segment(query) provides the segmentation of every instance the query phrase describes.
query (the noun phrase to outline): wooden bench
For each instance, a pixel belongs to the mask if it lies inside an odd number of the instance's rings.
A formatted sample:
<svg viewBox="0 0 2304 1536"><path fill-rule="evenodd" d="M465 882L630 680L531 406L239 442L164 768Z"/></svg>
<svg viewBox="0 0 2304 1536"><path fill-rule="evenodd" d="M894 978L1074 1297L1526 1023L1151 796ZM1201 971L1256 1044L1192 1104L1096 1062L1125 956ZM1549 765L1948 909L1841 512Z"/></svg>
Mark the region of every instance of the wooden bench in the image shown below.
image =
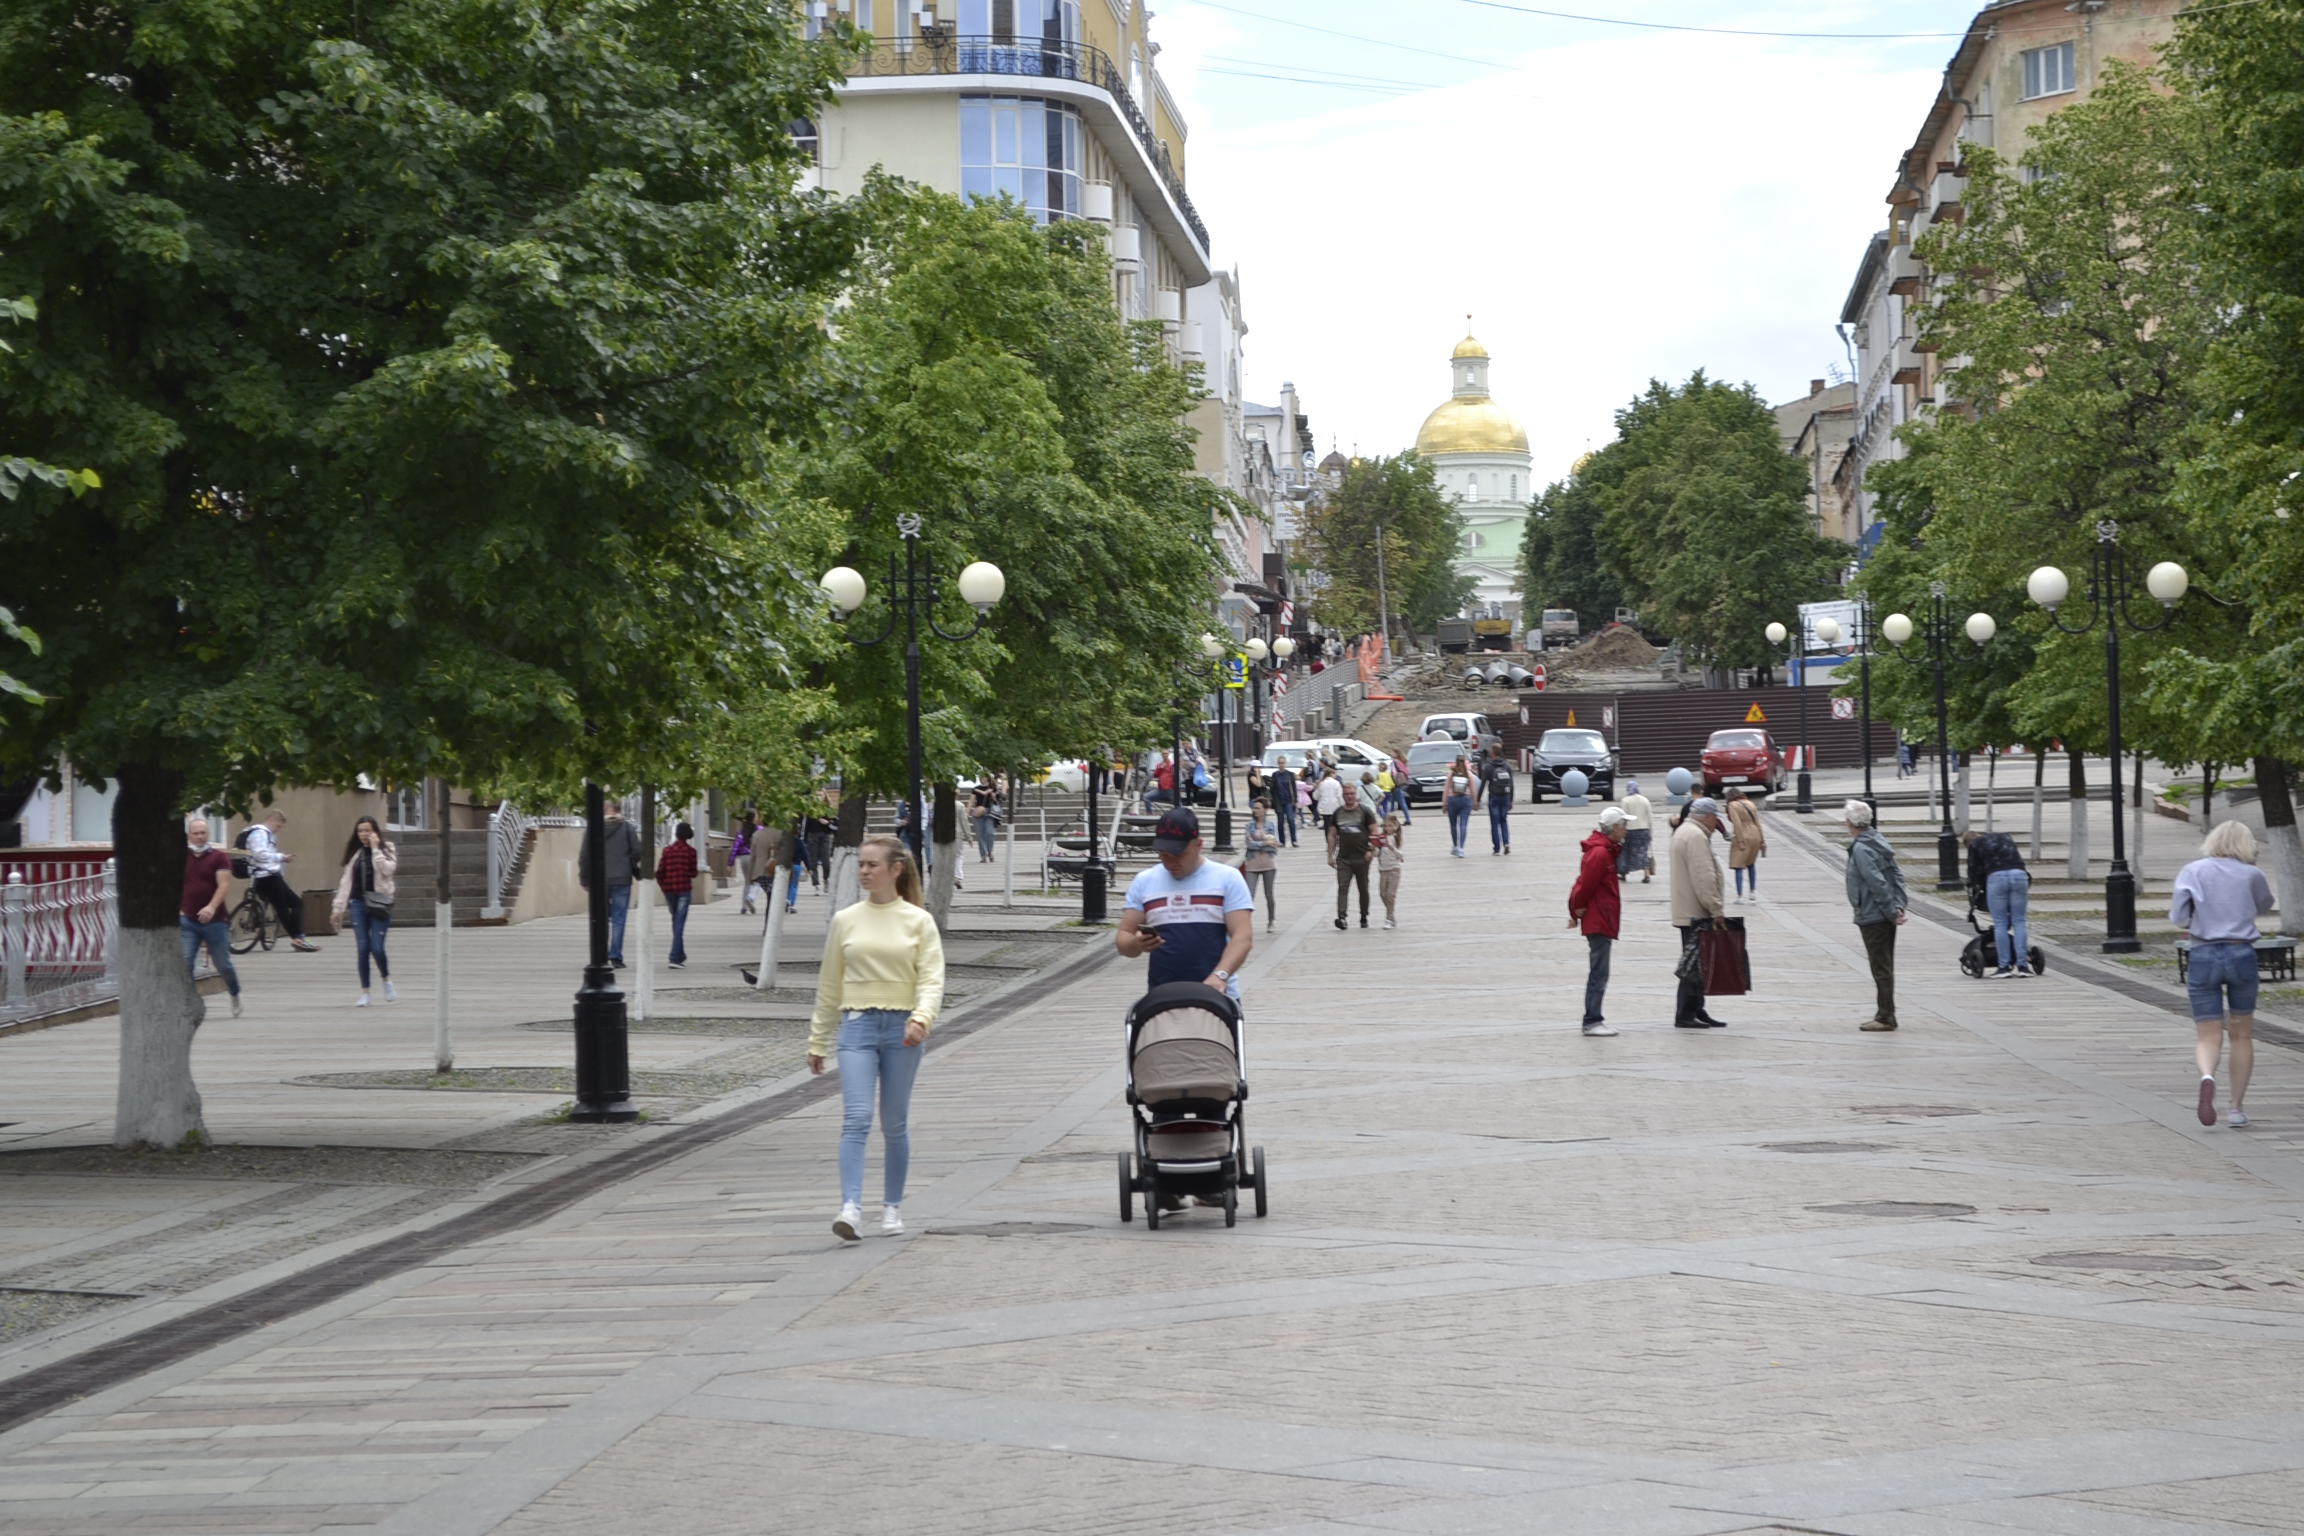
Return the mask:
<svg viewBox="0 0 2304 1536"><path fill-rule="evenodd" d="M2296 979L2295 962L2296 938L2276 935L2258 939L2253 946L2256 952L2260 979L2269 982L2292 982ZM2175 941L2180 982L2188 979L2190 953L2194 942L2191 938L2181 938Z"/></svg>

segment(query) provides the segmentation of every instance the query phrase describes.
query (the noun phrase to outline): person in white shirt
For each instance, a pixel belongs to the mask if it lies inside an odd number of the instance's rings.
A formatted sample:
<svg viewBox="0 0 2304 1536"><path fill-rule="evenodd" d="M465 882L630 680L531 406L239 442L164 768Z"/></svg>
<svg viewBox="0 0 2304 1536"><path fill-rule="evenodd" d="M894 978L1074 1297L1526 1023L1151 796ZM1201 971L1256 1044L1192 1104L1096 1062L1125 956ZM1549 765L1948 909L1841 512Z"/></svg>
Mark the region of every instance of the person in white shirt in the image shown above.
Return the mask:
<svg viewBox="0 0 2304 1536"><path fill-rule="evenodd" d="M1628 875L1636 868L1641 871L1641 883L1649 883L1654 873L1652 844L1653 810L1651 801L1642 794L1636 780L1626 779L1625 792L1618 802L1626 817L1627 827L1620 853L1619 875Z"/></svg>
<svg viewBox="0 0 2304 1536"><path fill-rule="evenodd" d="M285 867L296 855L281 848L278 839L288 822L284 813L275 810L243 832L243 843L253 879L252 889L272 908L283 930L289 935L294 950L314 953L318 947L305 938L302 902L285 878Z"/></svg>
<svg viewBox="0 0 2304 1536"><path fill-rule="evenodd" d="M2261 935L2257 919L2274 909L2270 883L2257 865L2258 847L2252 832L2240 822L2228 821L2214 826L2202 845L2202 857L2183 866L2174 883L2169 920L2190 940L2186 981L2196 1027L2196 1061L2200 1075L2196 1112L2201 1125L2217 1124L2215 1075L2225 1038L2230 1040L2230 1107L2225 1123L2237 1127L2250 1124L2243 1105L2253 1068L2253 1015L2258 1002L2259 976L2255 943Z"/></svg>

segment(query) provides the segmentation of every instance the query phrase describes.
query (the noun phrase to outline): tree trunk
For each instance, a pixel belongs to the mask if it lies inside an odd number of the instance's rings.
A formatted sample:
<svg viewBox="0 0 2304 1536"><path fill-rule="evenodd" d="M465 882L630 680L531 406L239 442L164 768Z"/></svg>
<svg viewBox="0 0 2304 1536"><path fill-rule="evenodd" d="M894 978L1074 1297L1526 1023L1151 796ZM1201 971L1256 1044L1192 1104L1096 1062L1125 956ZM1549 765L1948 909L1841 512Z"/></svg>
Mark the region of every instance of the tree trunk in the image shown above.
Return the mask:
<svg viewBox="0 0 2304 1536"><path fill-rule="evenodd" d="M955 788L950 782L938 782L934 787L929 829L934 851L934 868L929 882L928 909L940 930L946 927L961 855L957 845L958 838Z"/></svg>
<svg viewBox="0 0 2304 1536"><path fill-rule="evenodd" d="M857 876L857 851L862 843L866 821L866 799L860 795L848 795L840 803L833 861L827 880L828 902L828 918L856 901L860 891Z"/></svg>
<svg viewBox="0 0 2304 1536"><path fill-rule="evenodd" d="M639 859L630 896L629 919L633 941L631 985L627 992L628 1018L631 1022L645 1021L653 1013L653 928L656 824L658 818L656 796L652 786L642 785L636 829L639 842Z"/></svg>
<svg viewBox="0 0 2304 1536"><path fill-rule="evenodd" d="M2068 751L2069 769L2068 803L2070 812L2070 836L2068 856L2068 879L2084 881L2088 874L2089 834L2085 764L2081 751L2075 748ZM2114 815L2118 814L2119 808L2114 806Z"/></svg>
<svg viewBox="0 0 2304 1536"><path fill-rule="evenodd" d="M2033 752L2035 774L2032 797L2032 813L2029 861L2036 864L2040 861L2043 831L2045 762L2047 754L2045 750L2036 748Z"/></svg>
<svg viewBox="0 0 2304 1536"><path fill-rule="evenodd" d="M2284 928L2293 933L2304 910L2304 839L2300 839L2289 772L2284 760L2271 757L2255 758L2255 771L2265 826L2269 870Z"/></svg>
<svg viewBox="0 0 2304 1536"><path fill-rule="evenodd" d="M451 946L453 927L452 860L452 821L448 780L436 776L429 782L428 793L436 818L435 939L434 1073L444 1075L452 1072L454 1059L451 1014Z"/></svg>
<svg viewBox="0 0 2304 1536"><path fill-rule="evenodd" d="M1957 831L1964 833L1972 828L1972 754L1963 752L1957 755L1953 780L1954 800L1954 824Z"/></svg>
<svg viewBox="0 0 2304 1536"><path fill-rule="evenodd" d="M2141 751L2134 758L2134 784L2132 796L2133 816L2129 855L2131 868L2134 872L2141 892L2145 875L2145 800L2143 783L2146 759Z"/></svg>
<svg viewBox="0 0 2304 1536"><path fill-rule="evenodd" d="M206 1139L201 1100L191 1072L191 1046L206 1009L183 962L177 920L185 857L181 818L182 774L154 764L131 764L120 769L113 818L119 922L120 1050L113 1143L118 1146L176 1148Z"/></svg>

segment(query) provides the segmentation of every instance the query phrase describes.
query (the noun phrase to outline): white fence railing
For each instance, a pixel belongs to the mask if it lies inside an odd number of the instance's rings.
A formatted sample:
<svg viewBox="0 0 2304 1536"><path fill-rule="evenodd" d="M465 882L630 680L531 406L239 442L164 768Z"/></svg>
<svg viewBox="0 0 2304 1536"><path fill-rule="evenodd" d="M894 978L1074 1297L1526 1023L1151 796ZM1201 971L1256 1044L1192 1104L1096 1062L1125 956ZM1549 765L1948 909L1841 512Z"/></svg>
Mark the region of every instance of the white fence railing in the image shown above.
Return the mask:
<svg viewBox="0 0 2304 1536"><path fill-rule="evenodd" d="M108 859L98 872L30 883L19 869L10 872L0 890L0 1020L13 1021L99 1003L117 996L116 958L118 925L115 864Z"/></svg>

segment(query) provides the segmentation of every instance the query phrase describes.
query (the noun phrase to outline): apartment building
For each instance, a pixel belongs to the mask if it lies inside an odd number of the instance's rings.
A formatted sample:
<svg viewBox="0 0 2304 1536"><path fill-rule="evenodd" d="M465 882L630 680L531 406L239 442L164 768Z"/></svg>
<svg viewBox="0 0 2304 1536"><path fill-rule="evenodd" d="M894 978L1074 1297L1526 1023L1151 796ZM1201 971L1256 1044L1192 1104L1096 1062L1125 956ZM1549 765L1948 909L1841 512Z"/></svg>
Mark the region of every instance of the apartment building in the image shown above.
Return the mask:
<svg viewBox="0 0 2304 1536"><path fill-rule="evenodd" d="M1868 240L1840 313L1840 330L1856 355L1855 408L1850 443L1833 471L1832 486L1861 545L1868 550L1878 537L1876 509L1864 482L1869 466L1903 457L1896 429L1942 408L1949 360L1934 356L1917 330L1915 311L1934 278L1914 254L1914 242L1935 222L1962 219L1968 147L1989 146L2011 161L2021 155L2032 132L2053 113L2088 96L2112 60L2151 65L2170 36L2183 0L2000 0L1977 13L1947 66L1937 96L1895 168L1886 226Z"/></svg>
<svg viewBox="0 0 2304 1536"><path fill-rule="evenodd" d="M1806 508L1811 528L1822 535L1853 544L1862 536L1836 478L1853 436L1855 385L1851 382L1830 383L1820 378L1811 380L1806 395L1773 407L1784 451L1801 461L1808 478Z"/></svg>

